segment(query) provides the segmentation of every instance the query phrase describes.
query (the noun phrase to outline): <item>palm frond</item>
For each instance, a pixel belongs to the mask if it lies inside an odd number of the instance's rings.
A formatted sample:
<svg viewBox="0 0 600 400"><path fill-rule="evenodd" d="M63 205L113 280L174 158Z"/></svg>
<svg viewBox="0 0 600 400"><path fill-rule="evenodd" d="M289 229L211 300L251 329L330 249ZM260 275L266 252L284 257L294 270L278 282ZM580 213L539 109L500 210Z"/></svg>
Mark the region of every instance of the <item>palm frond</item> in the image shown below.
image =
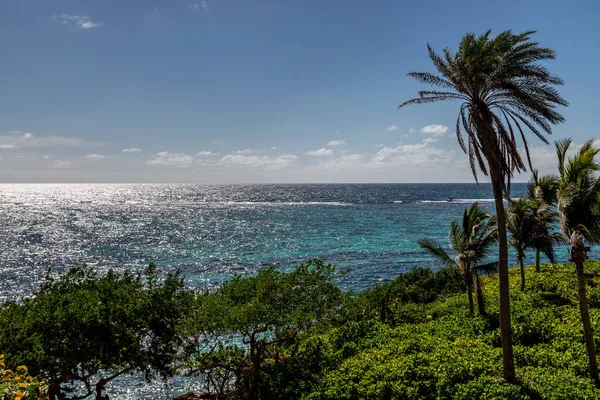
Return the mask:
<svg viewBox="0 0 600 400"><path fill-rule="evenodd" d="M498 260L494 262L488 263L475 266L472 270L479 275L485 274L489 276L490 275L496 274L498 271L498 264L499 266Z"/></svg>
<svg viewBox="0 0 600 400"><path fill-rule="evenodd" d="M456 261L450 257L440 244L436 242L427 240L419 240L417 243L421 248L425 250L443 265L446 266L457 266Z"/></svg>

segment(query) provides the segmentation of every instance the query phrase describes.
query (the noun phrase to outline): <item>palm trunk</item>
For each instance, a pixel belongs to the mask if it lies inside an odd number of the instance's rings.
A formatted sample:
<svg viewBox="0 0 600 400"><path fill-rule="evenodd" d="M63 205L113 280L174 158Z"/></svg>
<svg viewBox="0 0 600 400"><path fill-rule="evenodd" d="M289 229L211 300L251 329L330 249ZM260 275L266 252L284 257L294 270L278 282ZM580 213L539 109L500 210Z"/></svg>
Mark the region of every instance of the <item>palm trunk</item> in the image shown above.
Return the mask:
<svg viewBox="0 0 600 400"><path fill-rule="evenodd" d="M590 320L586 291L586 285L584 273L584 262L587 257L587 252L589 248L584 246L582 237L576 234L571 237L571 244L572 244L570 261L574 262L576 267L579 305L583 328L588 360L588 369L590 377L594 382L597 387L600 387L600 383L593 335L593 331Z"/></svg>
<svg viewBox="0 0 600 400"><path fill-rule="evenodd" d="M476 272L475 277L476 287L476 291L478 307L478 311L480 316L484 316L486 315L484 299L483 293L479 276Z"/></svg>
<svg viewBox="0 0 600 400"><path fill-rule="evenodd" d="M586 292L586 286L583 268L583 261L576 264L578 289L579 305L582 321L584 333L584 337L588 358L588 368L591 379L595 382L596 386L600 386L600 382L598 374L598 370L593 333L590 320Z"/></svg>
<svg viewBox="0 0 600 400"><path fill-rule="evenodd" d="M510 382L514 381L515 377L514 357L513 353L511 327L510 312L509 278L508 263L508 248L506 226L506 219L503 201L503 181L498 172L490 168L491 177L495 202L497 218L499 253L499 263L498 267L499 271L500 319L500 324L503 358L503 375L506 380Z"/></svg>
<svg viewBox="0 0 600 400"><path fill-rule="evenodd" d="M524 264L524 260L522 256L520 256L519 259L520 269L521 281L521 285L520 290L523 291L525 290L525 277Z"/></svg>
<svg viewBox="0 0 600 400"><path fill-rule="evenodd" d="M538 248L536 248L536 272L539 273L540 271L540 249Z"/></svg>
<svg viewBox="0 0 600 400"><path fill-rule="evenodd" d="M467 291L469 303L469 311L471 316L475 315L474 314L474 310L473 291L473 280L470 272L469 272L465 270L465 278L467 287Z"/></svg>

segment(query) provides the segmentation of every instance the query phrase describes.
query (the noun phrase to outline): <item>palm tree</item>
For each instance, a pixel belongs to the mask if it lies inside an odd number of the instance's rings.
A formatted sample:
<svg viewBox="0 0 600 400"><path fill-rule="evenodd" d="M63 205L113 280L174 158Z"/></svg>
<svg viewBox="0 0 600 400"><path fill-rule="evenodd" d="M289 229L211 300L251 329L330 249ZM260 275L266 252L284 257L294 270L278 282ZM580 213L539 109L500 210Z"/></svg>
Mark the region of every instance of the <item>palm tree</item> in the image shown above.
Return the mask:
<svg viewBox="0 0 600 400"><path fill-rule="evenodd" d="M515 248L517 253L517 258L520 267L521 281L521 291L525 290L525 277L524 266L525 250L531 246L531 238L534 227L533 209L528 198L519 198L518 200L509 202L509 209L507 213L507 229L509 236L509 244Z"/></svg>
<svg viewBox="0 0 600 400"><path fill-rule="evenodd" d="M539 176L539 170L532 170L532 177L528 183L527 187L528 191L528 196L533 199L538 199L550 205L555 205L557 201L557 193L559 182L559 177L555 175L547 175Z"/></svg>
<svg viewBox="0 0 600 400"><path fill-rule="evenodd" d="M418 241L419 246L424 249L444 265L457 267L463 274L468 294L470 315L474 314L473 290L474 278L477 286L478 307L480 315L485 315L485 310L482 292L480 285L479 275L494 268L496 263L480 265L481 261L490 255L492 246L497 239L496 219L479 207L478 203L474 203L470 208L465 208L461 224L454 220L450 224L449 242L452 249L457 253L453 259L439 243L427 240Z"/></svg>
<svg viewBox="0 0 600 400"><path fill-rule="evenodd" d="M520 172L527 170L519 151L516 136L521 135L530 168L531 166L528 144L523 129L527 129L548 144L542 132L551 133L551 125L565 120L555 109L557 105L568 105L554 87L563 83L559 77L553 75L538 62L555 58L555 52L551 49L541 47L531 39L533 31L516 34L506 31L491 39L489 31L479 36L469 33L463 37L456 52L446 49L440 56L428 44L429 56L440 75L427 72L410 72L410 76L426 84L437 86L440 90L424 90L419 92L419 97L402 103L399 108L412 104L432 103L437 101L456 100L461 101L456 126L457 139L463 151L468 155L473 174L477 182L477 167L485 176L489 173L494 194L498 227L499 254L500 323L503 354L503 373L506 380L513 381L515 377L511 332L508 263L508 248L503 197L510 187L510 180L515 171ZM463 130L467 136L467 143L463 137Z"/></svg>
<svg viewBox="0 0 600 400"><path fill-rule="evenodd" d="M523 197L516 200L509 200L509 209L507 215L507 228L509 235L509 243L517 250L517 259L519 263L521 276L521 291L525 290L525 278L524 265L525 251L528 249L535 249L543 252L554 263L555 257L554 244L557 236L550 232L553 226L557 221L558 214L551 211L550 206L541 200ZM539 260L538 256L535 260Z"/></svg>
<svg viewBox="0 0 600 400"><path fill-rule="evenodd" d="M558 193L558 209L561 216L561 229L570 246L570 261L575 264L577 277L579 306L583 327L588 359L588 368L590 376L598 386L600 386L593 334L588 309L584 268L584 261L588 258L587 253L591 249L584 243L600 243L600 177L595 176L596 172L600 170L600 162L595 159L596 155L600 152L600 148L596 148L591 140L585 143L573 157L566 159L566 154L571 144L571 138L555 142L558 157L560 178Z"/></svg>
<svg viewBox="0 0 600 400"><path fill-rule="evenodd" d="M532 171L532 172L532 178L528 183L528 194L529 198L539 200L548 205L549 205L549 209L557 203L557 194L559 179L557 175L548 175L540 176L537 170ZM541 243L535 245L536 257L536 272L540 272L540 254L544 245L548 245L543 229L539 236L544 237ZM554 225L558 214L554 214L552 221L548 221L547 228ZM554 243L558 243L562 241L559 235L553 235ZM554 258L549 258L551 263L554 263ZM553 250L549 253L554 254ZM545 231L549 233L549 229ZM544 253L548 256L547 252Z"/></svg>

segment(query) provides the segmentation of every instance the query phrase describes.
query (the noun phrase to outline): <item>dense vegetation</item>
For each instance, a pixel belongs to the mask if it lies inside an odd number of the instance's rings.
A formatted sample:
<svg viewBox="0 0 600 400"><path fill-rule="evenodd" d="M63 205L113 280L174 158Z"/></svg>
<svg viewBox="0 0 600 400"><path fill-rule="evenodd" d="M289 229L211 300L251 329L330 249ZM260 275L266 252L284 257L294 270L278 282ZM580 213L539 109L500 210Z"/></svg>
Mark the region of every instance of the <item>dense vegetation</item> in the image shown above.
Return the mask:
<svg viewBox="0 0 600 400"><path fill-rule="evenodd" d="M517 379L513 384L503 380L497 279L484 277L480 280L487 303L487 316L471 315L464 277L456 267L433 271L419 267L389 282L358 293L342 293L335 284L338 275L333 267L316 260L287 273L272 267L254 276L237 276L215 291L193 293L183 289L181 278L173 274L159 284L154 279L152 269L139 276L111 273L102 277L83 267L46 282L34 297L19 304L5 304L0 311L0 347L12 363L29 365L31 374L61 388L53 392L57 398L79 398L88 395L86 387L126 371L169 376L174 373L204 375L207 389L223 398L269 399L600 399L600 392L587 376L587 363L577 296L577 281L573 266L544 264L538 274L533 266L525 269L527 288L521 292L519 269L512 269L510 276L514 344ZM600 262L585 262L591 320L596 332L600 327ZM84 391L71 391L77 383ZM105 333L112 339L101 340Z"/></svg>
<svg viewBox="0 0 600 400"><path fill-rule="evenodd" d="M73 268L56 280L50 274L33 297L24 299L22 303L3 304L0 314L0 347L11 362L29 367L31 372L47 382L49 399L61 398L70 393L72 398L83 398L95 394L97 400L104 399L103 392L107 384L125 373L138 372L149 378L156 375L166 378L175 373L175 362L184 343L179 325L193 300L193 293L184 291L182 279L176 274L170 274L159 281L154 265L150 265L142 274L136 275L111 271L99 277L94 270L86 267ZM77 386L83 390L74 391Z"/></svg>

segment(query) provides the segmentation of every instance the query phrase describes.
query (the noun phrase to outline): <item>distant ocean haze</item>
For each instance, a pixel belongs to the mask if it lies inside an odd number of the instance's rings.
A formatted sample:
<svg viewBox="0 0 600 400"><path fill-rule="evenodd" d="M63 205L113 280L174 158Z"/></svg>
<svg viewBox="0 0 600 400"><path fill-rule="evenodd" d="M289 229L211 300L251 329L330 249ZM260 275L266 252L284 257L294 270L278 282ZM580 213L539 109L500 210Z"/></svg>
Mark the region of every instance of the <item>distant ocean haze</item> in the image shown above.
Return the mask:
<svg viewBox="0 0 600 400"><path fill-rule="evenodd" d="M359 290L376 282L387 281L416 266L439 267L415 243L422 238L437 240L447 246L449 221L460 217L464 208L475 200L494 213L491 186L484 184L402 184L236 185L140 185L136 184L50 185L0 185L0 248L2 252L0 277L5 284L0 290L0 302L32 293L37 288L49 266L56 272L73 265L90 264L100 269L115 268L139 269L151 262L156 263L162 271L181 269L190 288L215 286L234 273L251 272L274 264L290 269L309 258L317 257L351 271L339 284L348 289ZM525 184L513 184L512 197L525 193ZM567 253L559 251L559 259L566 261Z"/></svg>

